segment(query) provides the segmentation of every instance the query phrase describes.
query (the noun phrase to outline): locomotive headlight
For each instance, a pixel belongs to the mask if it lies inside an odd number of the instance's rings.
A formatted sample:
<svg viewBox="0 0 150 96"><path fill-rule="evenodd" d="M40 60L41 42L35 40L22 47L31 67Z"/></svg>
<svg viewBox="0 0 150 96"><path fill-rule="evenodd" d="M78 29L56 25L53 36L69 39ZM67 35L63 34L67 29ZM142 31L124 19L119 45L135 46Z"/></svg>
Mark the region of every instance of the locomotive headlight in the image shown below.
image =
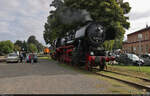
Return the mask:
<svg viewBox="0 0 150 96"><path fill-rule="evenodd" d="M103 29L100 27L98 27L97 30L100 31Z"/></svg>

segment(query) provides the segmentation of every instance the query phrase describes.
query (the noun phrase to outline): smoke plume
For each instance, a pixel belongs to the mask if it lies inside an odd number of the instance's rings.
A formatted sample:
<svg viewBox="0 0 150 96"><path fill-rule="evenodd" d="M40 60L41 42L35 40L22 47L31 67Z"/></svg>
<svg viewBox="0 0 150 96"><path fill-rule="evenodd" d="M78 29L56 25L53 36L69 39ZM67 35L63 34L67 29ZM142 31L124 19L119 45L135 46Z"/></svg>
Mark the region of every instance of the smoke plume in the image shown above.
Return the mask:
<svg viewBox="0 0 150 96"><path fill-rule="evenodd" d="M86 10L82 10L72 9L66 8L66 10L62 11L59 13L59 17L62 23L65 24L71 24L75 22L79 22L84 23L88 21L92 21L92 19L88 11Z"/></svg>

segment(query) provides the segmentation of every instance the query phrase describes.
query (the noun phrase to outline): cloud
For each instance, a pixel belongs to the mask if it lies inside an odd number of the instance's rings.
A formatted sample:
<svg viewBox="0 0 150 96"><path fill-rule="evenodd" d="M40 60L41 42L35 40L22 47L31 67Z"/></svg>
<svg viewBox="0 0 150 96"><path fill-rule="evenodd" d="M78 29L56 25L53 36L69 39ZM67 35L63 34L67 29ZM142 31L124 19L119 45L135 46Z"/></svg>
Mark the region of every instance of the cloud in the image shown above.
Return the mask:
<svg viewBox="0 0 150 96"><path fill-rule="evenodd" d="M2 22L1 20L0 25L0 30L1 28L0 33L9 33L8 26L10 25L6 22Z"/></svg>
<svg viewBox="0 0 150 96"><path fill-rule="evenodd" d="M20 40L27 40L27 38L31 35L35 35L36 37L40 42L44 43L43 34L44 27L44 23L45 23L49 14L50 9L51 10L49 6L50 4L53 0L0 0L0 40L10 40L15 41L19 39ZM148 0L123 0L129 2L132 8L130 14L127 15L129 15L131 24L131 28L125 32L128 34L138 30L144 28L146 24L150 24L150 15L149 10L150 12L150 5L149 7L150 1Z"/></svg>
<svg viewBox="0 0 150 96"><path fill-rule="evenodd" d="M45 23L49 14L50 8L49 6L52 1L53 0L0 0L0 36L0 40L10 40L15 41L19 39L20 40L27 40L27 38L31 35L35 35L40 42L44 43L43 34L44 27L44 23Z"/></svg>
<svg viewBox="0 0 150 96"><path fill-rule="evenodd" d="M130 13L128 15L130 19L129 20L131 26L130 26L129 30L126 30L125 39L127 38L127 34L129 34L144 28L146 27L146 24L148 24L149 26L150 22L150 12L149 14L150 10L150 5L149 7L150 1L148 0L123 0L128 2L129 2L129 3L131 7L132 8Z"/></svg>
<svg viewBox="0 0 150 96"><path fill-rule="evenodd" d="M149 10L145 12L134 12L130 13L130 14L129 17L130 15L130 20L137 20L145 18L150 17L150 10Z"/></svg>

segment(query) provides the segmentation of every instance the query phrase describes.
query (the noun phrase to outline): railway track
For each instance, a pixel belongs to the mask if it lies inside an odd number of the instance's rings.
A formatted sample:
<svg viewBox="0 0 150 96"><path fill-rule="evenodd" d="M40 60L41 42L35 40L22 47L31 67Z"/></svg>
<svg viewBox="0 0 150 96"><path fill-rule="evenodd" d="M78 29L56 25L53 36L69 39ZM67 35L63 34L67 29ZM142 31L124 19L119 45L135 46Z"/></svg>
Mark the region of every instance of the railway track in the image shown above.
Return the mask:
<svg viewBox="0 0 150 96"><path fill-rule="evenodd" d="M97 75L111 79L116 80L123 83L136 88L136 89L143 90L144 90L145 88L146 92L150 92L150 80L149 79L136 76L129 75L117 72L110 71L104 70L106 71L101 71L101 72L96 68L92 68L96 70L90 71L90 72ZM101 73L104 72L105 72L118 75L123 76L134 78L141 80L141 81L149 83L149 86L144 85L139 83L134 82L130 80L129 82L129 80L125 80L121 78L116 77L118 76L113 76ZM82 68L80 68L76 66L74 66L75 68L85 71L84 67Z"/></svg>
<svg viewBox="0 0 150 96"><path fill-rule="evenodd" d="M99 72L98 69L94 68L94 69L98 70L96 71L90 71L91 73L104 77L111 79L116 80L123 83L136 88L137 89L142 90L146 90L146 92L150 92L150 86L149 84L149 86L147 86L137 83L127 80L121 79L122 78L117 78L117 77L104 74L100 73L100 70ZM150 81L149 79L142 78L134 76L129 75L116 72L108 71L102 71L105 72L109 72L113 74L117 74L117 75L130 77L135 78L148 82L150 84ZM85 69L81 68L79 69L83 70Z"/></svg>
<svg viewBox="0 0 150 96"><path fill-rule="evenodd" d="M135 76L125 74L111 71L106 71L106 70L103 72L108 72L112 74L116 74L122 76L131 77L132 78L136 78L142 80L144 81L142 82L146 81L145 82L149 83L149 86L144 85L134 82L130 81L132 80L128 81L130 80L125 80L117 77L116 75L116 77L114 76L109 75L101 73L100 74L100 70L99 72L98 69L94 68L96 69L96 71L90 71L93 73L97 75L111 79L116 80L129 85L135 87L135 88L143 90L144 89L148 92L150 92L150 80L148 79Z"/></svg>
<svg viewBox="0 0 150 96"><path fill-rule="evenodd" d="M147 82L150 82L150 79L140 77L131 75L129 75L117 72L109 71L106 70L106 72L108 72L120 75L132 77L137 78L143 80Z"/></svg>

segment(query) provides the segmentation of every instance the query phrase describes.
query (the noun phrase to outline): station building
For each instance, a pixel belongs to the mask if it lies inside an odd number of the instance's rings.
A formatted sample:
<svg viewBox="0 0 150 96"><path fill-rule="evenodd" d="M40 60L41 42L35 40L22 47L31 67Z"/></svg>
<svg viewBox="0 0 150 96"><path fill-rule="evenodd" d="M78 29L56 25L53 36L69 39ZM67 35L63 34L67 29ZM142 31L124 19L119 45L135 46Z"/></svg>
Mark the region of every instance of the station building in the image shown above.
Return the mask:
<svg viewBox="0 0 150 96"><path fill-rule="evenodd" d="M127 41L123 42L123 51L129 53L142 54L146 54L150 53L150 27L146 26L147 27L142 29L127 35Z"/></svg>

